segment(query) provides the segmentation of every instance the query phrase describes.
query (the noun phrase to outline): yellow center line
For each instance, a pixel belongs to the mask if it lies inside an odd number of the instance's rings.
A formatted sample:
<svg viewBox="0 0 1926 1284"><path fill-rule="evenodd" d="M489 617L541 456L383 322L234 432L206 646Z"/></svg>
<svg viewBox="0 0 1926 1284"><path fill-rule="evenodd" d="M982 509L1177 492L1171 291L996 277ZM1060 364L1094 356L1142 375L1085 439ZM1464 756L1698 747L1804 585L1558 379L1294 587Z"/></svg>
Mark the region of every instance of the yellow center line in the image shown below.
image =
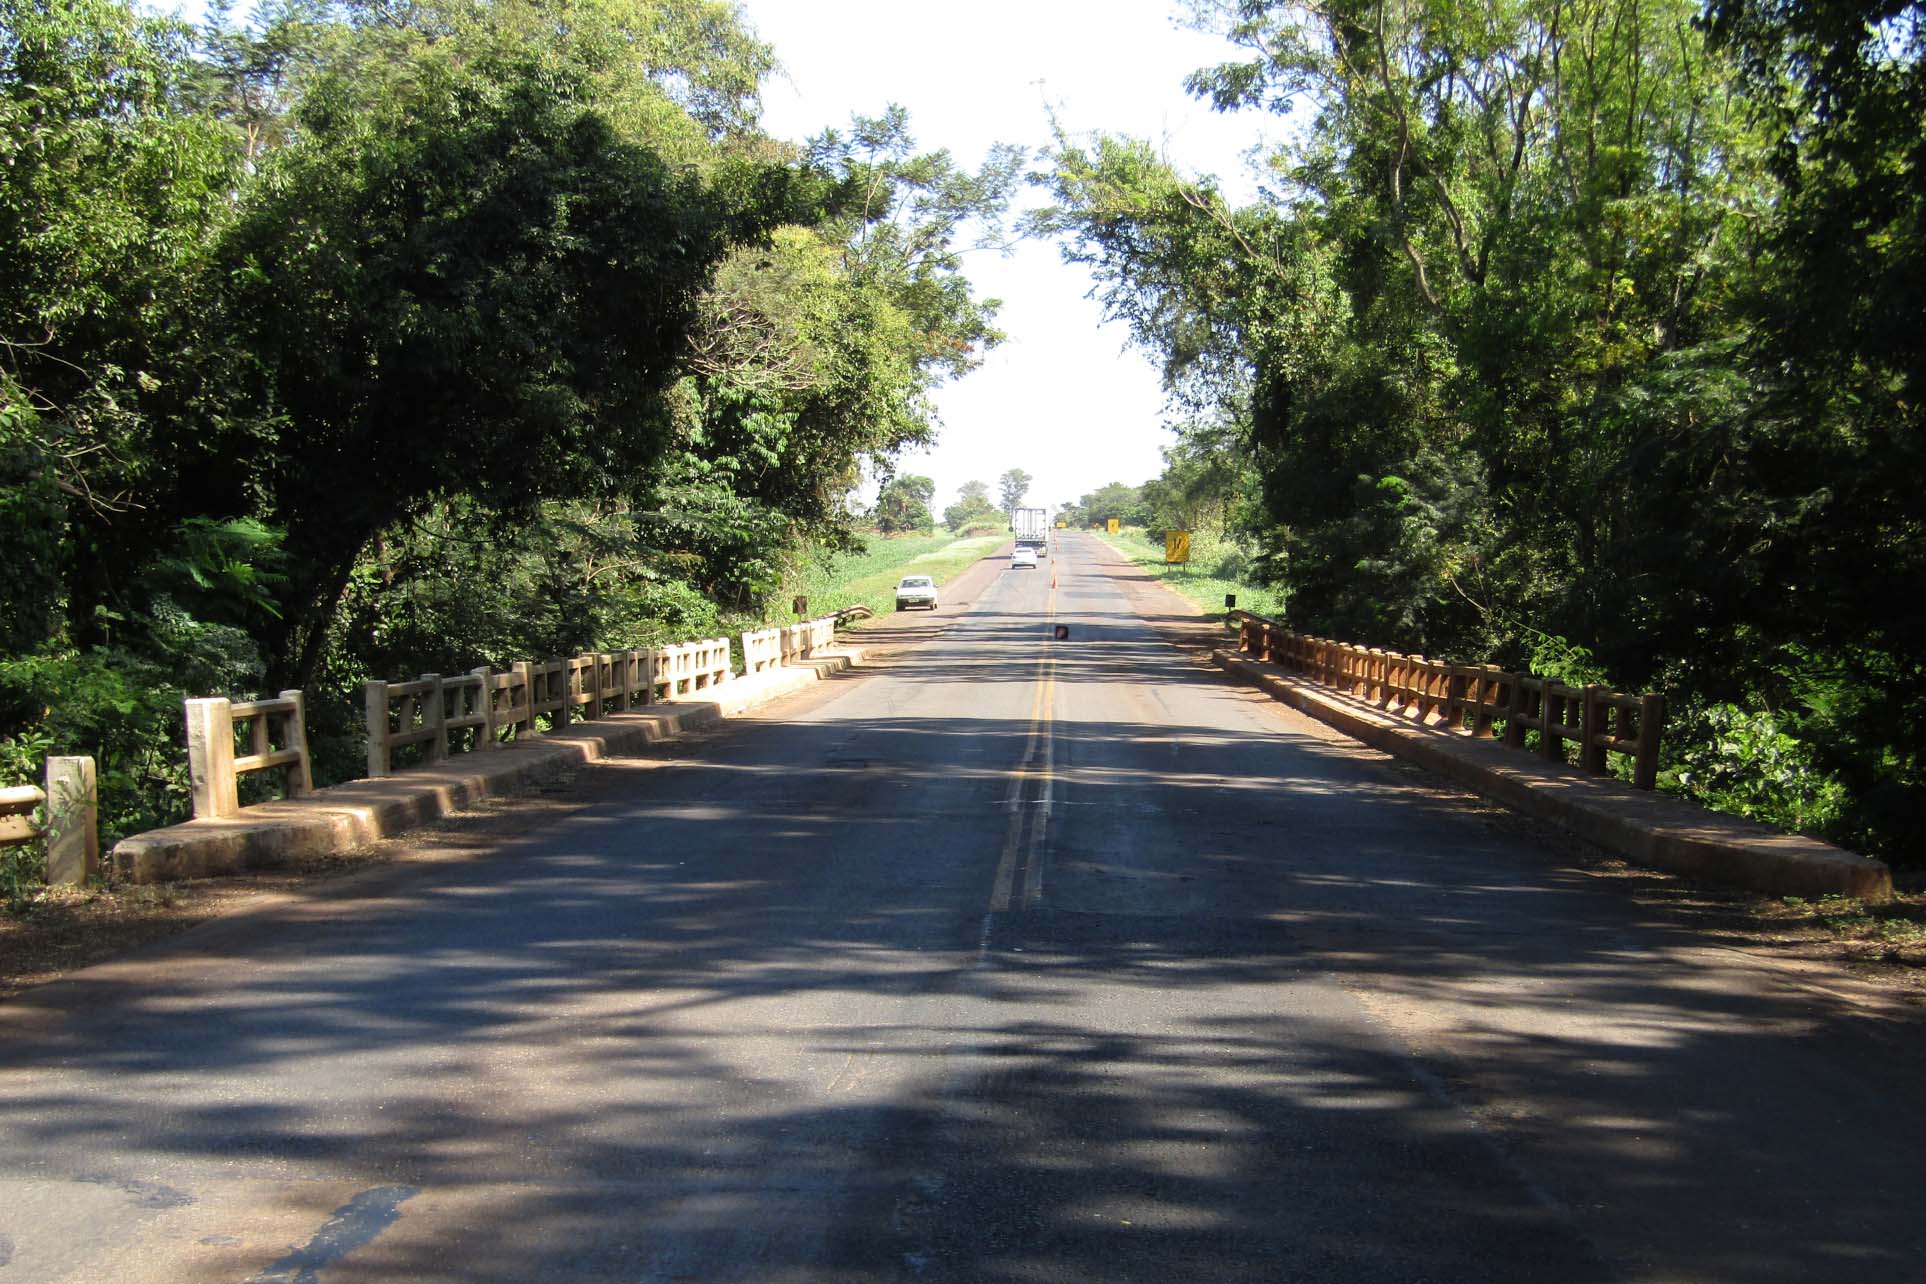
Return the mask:
<svg viewBox="0 0 1926 1284"><path fill-rule="evenodd" d="M993 912L1008 911L1014 901L1023 906L1034 904L1041 891L1041 863L1037 856L1051 807L1054 778L1054 746L1053 723L1055 650L1046 648L1038 663L1029 728L1023 755L1013 774L1003 802L1010 815L993 885L990 908ZM1040 795L1034 808L1025 806L1022 798L1032 777L1040 779ZM1056 586L1051 585L1045 618L1053 630L1056 608ZM1021 891L1016 885L1016 872L1020 856L1025 858Z"/></svg>

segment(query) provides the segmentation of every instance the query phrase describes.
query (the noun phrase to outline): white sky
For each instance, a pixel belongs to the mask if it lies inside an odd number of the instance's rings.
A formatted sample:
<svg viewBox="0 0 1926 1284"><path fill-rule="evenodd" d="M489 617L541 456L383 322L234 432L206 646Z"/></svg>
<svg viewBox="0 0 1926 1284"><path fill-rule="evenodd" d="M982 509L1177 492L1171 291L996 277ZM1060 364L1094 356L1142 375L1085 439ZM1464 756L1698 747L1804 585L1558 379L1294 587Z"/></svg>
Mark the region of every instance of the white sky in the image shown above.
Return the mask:
<svg viewBox="0 0 1926 1284"><path fill-rule="evenodd" d="M785 70L765 91L765 129L798 141L848 121L851 112L877 116L892 101L907 108L919 149L947 148L960 165L975 169L993 141L1039 148L1048 141L1047 101L1072 132L1100 130L1153 140L1185 172L1218 174L1233 200L1247 199L1252 188L1241 155L1262 136L1277 136L1283 121L1248 112L1220 116L1182 92L1188 72L1237 56L1224 41L1178 27L1176 0L978 0L968 5L923 0L741 0L750 24L773 47ZM1034 475L1028 502L1054 508L1114 480L1136 485L1161 473L1160 451L1169 441L1157 371L1118 324L1104 325L1085 270L1061 264L1055 244L1029 242L1006 260L993 252L971 253L965 262L979 295L1004 300L997 323L1010 337L975 371L936 394L943 426L935 449L903 457L898 470L935 479L937 516L965 480L985 481L995 502L997 477L1013 466Z"/></svg>

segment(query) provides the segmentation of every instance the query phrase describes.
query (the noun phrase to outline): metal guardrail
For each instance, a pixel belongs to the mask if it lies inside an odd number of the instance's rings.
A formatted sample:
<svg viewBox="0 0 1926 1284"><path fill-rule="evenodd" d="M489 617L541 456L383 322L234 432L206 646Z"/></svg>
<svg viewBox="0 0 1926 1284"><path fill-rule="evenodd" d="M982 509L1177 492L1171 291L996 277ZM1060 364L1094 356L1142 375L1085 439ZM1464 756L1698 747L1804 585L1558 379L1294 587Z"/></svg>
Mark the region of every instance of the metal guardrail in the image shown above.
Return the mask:
<svg viewBox="0 0 1926 1284"><path fill-rule="evenodd" d="M1608 775L1608 754L1624 754L1633 758L1632 783L1643 790L1655 787L1666 704L1660 694L1631 695L1597 685L1574 687L1529 674L1505 671L1489 665L1462 665L1295 633L1278 621L1235 608L1225 618L1238 628L1240 650L1384 710L1450 731L1482 737L1494 735L1494 725L1502 721L1505 744L1523 749L1528 731L1539 733L1538 752L1549 760L1567 762L1566 744L1578 745L1578 765L1586 771Z"/></svg>

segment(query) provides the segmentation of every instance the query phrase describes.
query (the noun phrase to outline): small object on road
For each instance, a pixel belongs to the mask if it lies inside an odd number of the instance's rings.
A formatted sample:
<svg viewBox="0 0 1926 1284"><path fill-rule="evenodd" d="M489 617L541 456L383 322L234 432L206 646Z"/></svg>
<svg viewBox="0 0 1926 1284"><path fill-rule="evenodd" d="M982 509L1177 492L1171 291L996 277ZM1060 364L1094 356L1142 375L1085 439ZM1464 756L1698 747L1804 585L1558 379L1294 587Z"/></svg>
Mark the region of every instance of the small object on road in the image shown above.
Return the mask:
<svg viewBox="0 0 1926 1284"><path fill-rule="evenodd" d="M1068 640L1070 635L1069 625L1061 624L1054 625L1053 635L1055 640Z"/></svg>

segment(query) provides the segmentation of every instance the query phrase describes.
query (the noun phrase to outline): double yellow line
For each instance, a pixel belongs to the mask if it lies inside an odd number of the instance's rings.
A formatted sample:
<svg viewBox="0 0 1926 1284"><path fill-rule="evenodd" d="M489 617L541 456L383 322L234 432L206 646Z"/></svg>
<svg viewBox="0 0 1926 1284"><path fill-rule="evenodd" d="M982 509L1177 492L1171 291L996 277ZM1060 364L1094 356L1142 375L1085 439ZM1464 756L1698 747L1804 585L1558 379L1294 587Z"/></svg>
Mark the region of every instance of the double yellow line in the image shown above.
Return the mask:
<svg viewBox="0 0 1926 1284"><path fill-rule="evenodd" d="M1054 689L1055 651L1047 645L1038 662L1029 729L1023 756L1012 775L1003 801L1010 817L992 889L989 910L996 912L1032 906L1040 899L1042 872L1041 851L1053 802L1054 782ZM1057 591L1054 566L1046 616L1054 632ZM1025 801L1035 785L1035 802Z"/></svg>

